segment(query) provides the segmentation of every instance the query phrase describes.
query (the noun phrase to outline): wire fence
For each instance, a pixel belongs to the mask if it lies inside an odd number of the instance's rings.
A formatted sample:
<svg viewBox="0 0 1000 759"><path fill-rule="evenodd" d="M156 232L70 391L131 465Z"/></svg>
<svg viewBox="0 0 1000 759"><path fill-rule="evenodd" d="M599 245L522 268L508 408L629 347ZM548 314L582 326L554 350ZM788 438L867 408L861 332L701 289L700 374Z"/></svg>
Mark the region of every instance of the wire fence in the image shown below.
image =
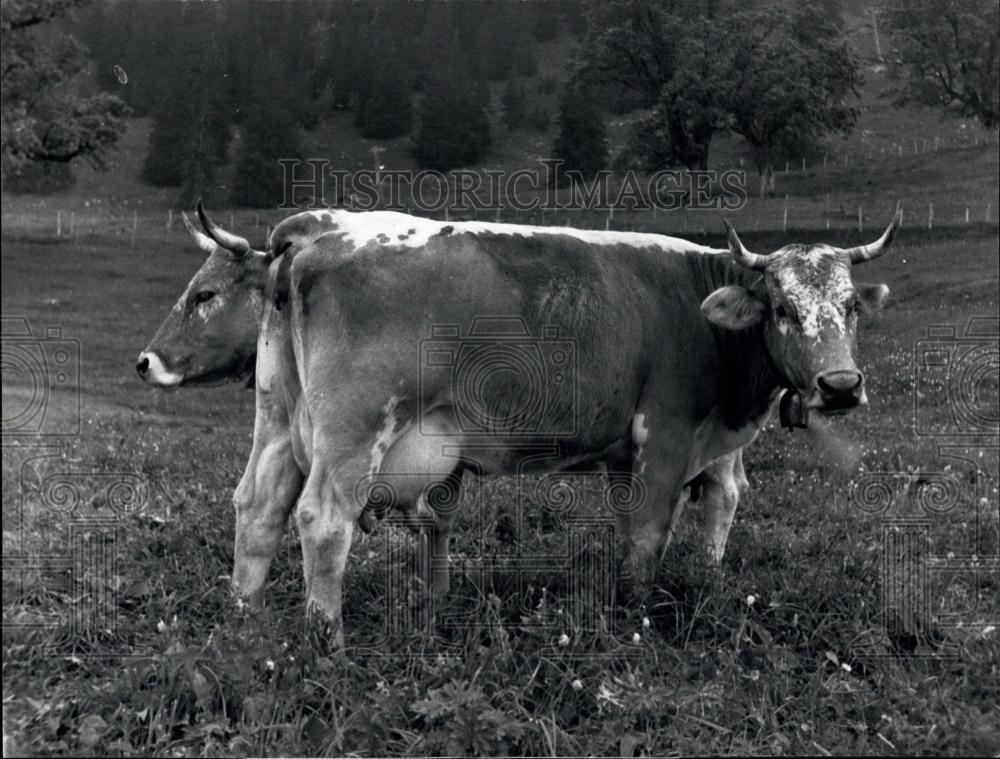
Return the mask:
<svg viewBox="0 0 1000 759"><path fill-rule="evenodd" d="M882 228L895 213L901 213L904 227L934 228L998 222L997 190L984 194L971 187L958 191L943 191L929 198L933 188L922 186L914 190L901 183L898 197L865 190L815 192L825 181L829 187L859 184L850 181L852 160L861 165L860 157L832 151L822 156L787 163L777 173L781 181L796 192L760 197L753 191L756 174L738 166L745 174L743 202L736 208L726 208L716 199L706 208L681 207L668 209L652 206L640 208L628 203L604 209L568 207L566 191L555 192L556 204L544 204L554 196L544 187L515 205L502 198L492 207L458 211L446 204L433 210L420 210L411 198L393 208L426 217L456 221L471 220L538 225L649 232L681 236L716 235L721 229L723 216L739 228L751 230L850 230L862 232ZM185 231L177 210L123 205L113 209L97 200L90 202L55 196L35 201L22 195L14 202L5 202L2 216L5 236L27 234L71 240L108 236L127 239L134 248L149 239L182 239ZM254 246L265 247L272 228L297 209L222 209L211 212L217 223L248 238ZM882 146L880 154L905 158L948 150L975 148L987 144L1000 144L999 132L980 130L958 137L915 137ZM610 198L622 189L622 177L614 177L609 186ZM341 198L336 207L352 209L352 198ZM863 168L870 173L876 168L869 164ZM534 200L538 207L524 208Z"/></svg>

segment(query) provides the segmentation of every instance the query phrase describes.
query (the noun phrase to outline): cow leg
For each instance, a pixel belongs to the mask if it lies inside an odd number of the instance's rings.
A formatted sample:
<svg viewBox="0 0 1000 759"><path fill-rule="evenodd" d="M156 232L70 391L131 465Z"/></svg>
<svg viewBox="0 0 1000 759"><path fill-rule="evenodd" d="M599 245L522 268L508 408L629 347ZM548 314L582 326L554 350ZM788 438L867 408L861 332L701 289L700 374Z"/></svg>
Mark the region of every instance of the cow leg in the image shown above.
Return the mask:
<svg viewBox="0 0 1000 759"><path fill-rule="evenodd" d="M641 501L628 519L630 552L630 564L639 582L647 582L651 580L669 542L671 533L675 530L683 509L684 476L691 444L690 440L665 428L656 434L650 434L644 445L637 449L634 468Z"/></svg>
<svg viewBox="0 0 1000 759"><path fill-rule="evenodd" d="M343 645L343 635L341 611L343 577L355 524L363 508L354 493L356 483L360 482L368 462L360 459L337 462L337 456L315 455L296 510L296 517L302 548L303 569L306 582L306 606L307 616L324 618L332 628L334 646Z"/></svg>
<svg viewBox="0 0 1000 759"><path fill-rule="evenodd" d="M243 476L233 496L236 515L233 586L239 595L259 605L262 600L264 584L269 567L284 531L288 517L301 490L302 475L292 453L291 436L287 426L262 424L258 418L253 450Z"/></svg>
<svg viewBox="0 0 1000 759"><path fill-rule="evenodd" d="M704 511L705 526L709 552L715 562L721 563L741 492L747 486L742 464L742 449L738 449L713 461L699 477L701 488L700 501Z"/></svg>
<svg viewBox="0 0 1000 759"><path fill-rule="evenodd" d="M617 539L627 543L632 533L633 511L632 507L643 491L637 490L636 475L633 470L635 458L631 455L625 455L606 459L605 463L608 481L605 501L610 505L615 518Z"/></svg>

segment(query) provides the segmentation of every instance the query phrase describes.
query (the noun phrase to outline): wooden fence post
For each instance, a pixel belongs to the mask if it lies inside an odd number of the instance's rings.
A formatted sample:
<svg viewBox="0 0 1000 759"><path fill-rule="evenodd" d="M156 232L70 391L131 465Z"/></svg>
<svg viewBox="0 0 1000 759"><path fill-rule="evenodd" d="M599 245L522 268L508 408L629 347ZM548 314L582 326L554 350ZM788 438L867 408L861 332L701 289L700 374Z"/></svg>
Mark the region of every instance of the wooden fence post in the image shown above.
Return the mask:
<svg viewBox="0 0 1000 759"><path fill-rule="evenodd" d="M783 208L783 213L782 230L783 232L787 230L788 210L788 193L785 196Z"/></svg>
<svg viewBox="0 0 1000 759"><path fill-rule="evenodd" d="M930 231L933 227L933 203L929 201L928 210L928 218L927 227Z"/></svg>
<svg viewBox="0 0 1000 759"><path fill-rule="evenodd" d="M857 215L858 225L858 233L863 232L863 206L859 203Z"/></svg>
<svg viewBox="0 0 1000 759"><path fill-rule="evenodd" d="M56 228L56 236L61 236L61 211L57 209Z"/></svg>
<svg viewBox="0 0 1000 759"><path fill-rule="evenodd" d="M166 228L169 230L172 228L172 209L168 209L168 216Z"/></svg>

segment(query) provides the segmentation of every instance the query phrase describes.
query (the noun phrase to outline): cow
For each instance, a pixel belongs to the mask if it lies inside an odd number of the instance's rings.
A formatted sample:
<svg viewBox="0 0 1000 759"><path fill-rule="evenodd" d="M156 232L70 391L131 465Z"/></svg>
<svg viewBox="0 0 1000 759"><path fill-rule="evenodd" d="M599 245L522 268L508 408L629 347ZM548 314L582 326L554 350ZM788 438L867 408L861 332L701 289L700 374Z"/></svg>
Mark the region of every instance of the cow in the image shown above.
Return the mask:
<svg viewBox="0 0 1000 759"><path fill-rule="evenodd" d="M783 391L804 413L840 414L867 403L864 376L855 362L858 314L881 308L889 288L853 282L852 267L883 254L896 234L895 219L874 243L852 248L793 244L767 255L750 252L727 222L728 249L715 249L660 235L467 222L440 222L392 212L306 211L276 226L266 252L252 251L245 240L215 227L198 207L205 233L191 230L210 255L136 366L145 380L165 388L249 375L250 337L256 333L256 411L253 451L234 497L237 515L233 585L242 596L259 599L270 562L294 506L302 545L308 612L327 618L341 642L341 585L352 533L379 484L391 486L393 505L432 517L435 594L447 589L447 547L455 500L426 497L438 485L452 490L465 466L487 475L523 471L526 460L542 472L603 460L612 479L642 489L639 506L616 512L619 533L628 541L631 564L643 577L662 555L685 504L684 491L696 492L705 512L711 551L721 558L740 493L746 486L740 451L758 435ZM471 388L455 380L463 343L484 348L484 367L510 353L507 333L493 331L494 351L474 327L484 321L521 327L513 336L571 349L578 360L563 385L544 344L532 354L552 376L538 386L531 371L471 374ZM232 319L243 319L227 349L218 349ZM439 355L422 354L428 343ZM551 452L538 457L540 442Z"/></svg>

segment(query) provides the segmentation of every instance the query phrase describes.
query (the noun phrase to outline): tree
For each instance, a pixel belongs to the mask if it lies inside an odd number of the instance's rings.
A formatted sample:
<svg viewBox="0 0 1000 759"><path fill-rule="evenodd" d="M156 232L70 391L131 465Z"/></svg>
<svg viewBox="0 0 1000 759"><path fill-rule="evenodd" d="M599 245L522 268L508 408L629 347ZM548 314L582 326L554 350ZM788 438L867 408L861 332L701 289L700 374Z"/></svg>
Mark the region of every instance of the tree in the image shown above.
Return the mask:
<svg viewBox="0 0 1000 759"><path fill-rule="evenodd" d="M710 145L718 131L732 129L746 139L766 186L773 188L773 167L779 156L800 155L830 131L848 131L854 123L855 111L846 102L860 81L856 65L844 42L836 3L829 0L794 1L785 0L745 5L724 0L707 3L672 1L615 0L598 8L591 23L580 75L633 92L634 104L650 110L639 123L630 140L630 159L653 169L679 164L691 170L707 170Z"/></svg>
<svg viewBox="0 0 1000 759"><path fill-rule="evenodd" d="M284 199L284 169L279 161L300 159L302 153L301 138L290 103L282 89L284 70L276 53L271 53L264 60L255 77L255 88L250 102L245 105L240 142L236 158L233 199L242 204L253 207L265 207L279 205Z"/></svg>
<svg viewBox="0 0 1000 759"><path fill-rule="evenodd" d="M475 76L459 51L457 43L454 39L441 54L441 63L429 80L422 95L418 112L419 125L414 139L413 154L422 167L443 170L474 164L482 156L491 144L489 112L490 94L485 82Z"/></svg>
<svg viewBox="0 0 1000 759"><path fill-rule="evenodd" d="M580 76L595 83L621 88L634 94L634 105L653 108L662 124L661 136L668 141L671 162L692 169L706 169L710 144L716 131L724 126L725 120L716 85L722 65L720 53L726 49L725 37L730 28L719 23L713 16L715 3L709 3L704 10L700 3L688 4L666 0L611 0L593 7L593 17L588 21L589 33L582 50Z"/></svg>
<svg viewBox="0 0 1000 759"><path fill-rule="evenodd" d="M766 8L734 16L734 25L743 31L731 35L727 65L729 72L728 81L722 83L725 105L734 131L745 139L760 177L760 195L774 191L775 166L779 161L799 157L815 149L822 137L829 132L848 132L856 120L856 110L848 104L848 96L856 93L861 77L841 35L839 15L821 12L814 4L803 2L790 7Z"/></svg>
<svg viewBox="0 0 1000 759"><path fill-rule="evenodd" d="M555 0L537 0L529 5L535 14L532 23L532 32L537 40L542 42L554 39L559 35L559 3Z"/></svg>
<svg viewBox="0 0 1000 759"><path fill-rule="evenodd" d="M901 100L912 100L956 109L964 115L977 118L987 128L995 128L1000 121L1000 92L1000 9L994 0L891 0L884 10L896 62L905 70L905 81L898 91Z"/></svg>
<svg viewBox="0 0 1000 759"><path fill-rule="evenodd" d="M586 88L577 84L571 84L561 98L559 114L559 131L553 145L553 157L562 161L565 169L579 171L584 178L592 176L607 165L608 157L607 132L600 109Z"/></svg>
<svg viewBox="0 0 1000 759"><path fill-rule="evenodd" d="M4 42L0 56L2 99L0 110L0 153L3 175L19 174L31 164L66 165L80 157L99 169L105 168L108 155L126 129L127 108L120 98L104 93L87 96L80 94L80 76L87 64L84 48L56 22L68 17L81 0L8 0L0 6L0 21Z"/></svg>
<svg viewBox="0 0 1000 759"><path fill-rule="evenodd" d="M358 94L358 104L354 121L363 137L378 139L387 139L407 134L412 127L413 113L409 83L401 66L395 64L396 57L380 55L381 61L370 70L373 75L369 80L368 87Z"/></svg>
<svg viewBox="0 0 1000 759"><path fill-rule="evenodd" d="M180 203L185 206L201 197L209 197L214 186L216 169L226 163L231 135L229 99L223 48L217 30L222 28L217 5L186 4L180 7L171 31L175 42L169 62L173 75L165 84L160 103L153 109L153 122L148 151L142 169L142 180L158 187L182 187Z"/></svg>
<svg viewBox="0 0 1000 759"><path fill-rule="evenodd" d="M518 29L514 37L513 54L513 63L515 72L519 76L529 77L534 76L537 72L537 63L534 52L534 47L532 41L523 29Z"/></svg>
<svg viewBox="0 0 1000 759"><path fill-rule="evenodd" d="M528 105L527 96L524 88L516 84L511 80L506 85L501 97L501 104L503 112L503 120L508 129L513 130L523 126L528 116Z"/></svg>

